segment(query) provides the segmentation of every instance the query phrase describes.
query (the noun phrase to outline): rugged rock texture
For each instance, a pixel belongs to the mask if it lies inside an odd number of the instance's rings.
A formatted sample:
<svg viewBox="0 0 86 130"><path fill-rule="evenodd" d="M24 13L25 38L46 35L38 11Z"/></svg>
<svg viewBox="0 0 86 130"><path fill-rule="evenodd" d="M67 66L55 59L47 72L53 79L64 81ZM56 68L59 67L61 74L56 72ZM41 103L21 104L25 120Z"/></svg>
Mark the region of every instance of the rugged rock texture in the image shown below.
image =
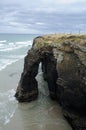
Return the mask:
<svg viewBox="0 0 86 130"><path fill-rule="evenodd" d="M51 98L58 101L62 107L64 112L65 117L71 125L73 129L74 130L86 130L86 35L47 35L49 36L38 37L34 39L32 48L28 52L27 56L25 58L24 68L15 96L19 102L24 102L31 101L37 98L38 94L38 91L37 82L35 78L38 72L39 63L42 62L42 67L43 75L44 79L48 82L48 84L50 95Z"/></svg>

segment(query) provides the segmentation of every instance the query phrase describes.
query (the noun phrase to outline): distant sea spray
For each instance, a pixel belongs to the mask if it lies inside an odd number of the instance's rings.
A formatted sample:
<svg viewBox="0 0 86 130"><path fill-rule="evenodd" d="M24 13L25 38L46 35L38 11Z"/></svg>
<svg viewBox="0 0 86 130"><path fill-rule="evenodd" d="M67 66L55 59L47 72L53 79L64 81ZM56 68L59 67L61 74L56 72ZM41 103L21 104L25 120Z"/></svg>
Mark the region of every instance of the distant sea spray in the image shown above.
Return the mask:
<svg viewBox="0 0 86 130"><path fill-rule="evenodd" d="M32 44L33 38L34 38L38 35L32 34L0 34L0 70L4 69L5 67L19 60L20 59L22 59L26 54L28 50L29 49L30 49Z"/></svg>

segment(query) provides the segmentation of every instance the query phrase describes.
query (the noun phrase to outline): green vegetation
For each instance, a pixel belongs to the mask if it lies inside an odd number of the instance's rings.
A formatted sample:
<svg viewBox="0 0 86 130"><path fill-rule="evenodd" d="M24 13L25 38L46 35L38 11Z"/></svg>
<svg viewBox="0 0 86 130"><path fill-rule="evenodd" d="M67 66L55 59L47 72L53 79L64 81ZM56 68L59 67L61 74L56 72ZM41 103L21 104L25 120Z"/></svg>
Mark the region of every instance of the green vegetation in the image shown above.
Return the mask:
<svg viewBox="0 0 86 130"><path fill-rule="evenodd" d="M74 42L76 44L81 43L81 45L86 44L86 34L74 34L76 35L72 34L53 34L45 36L44 35L44 39L48 41L50 41L51 39L52 43L62 43L67 41L72 42Z"/></svg>
<svg viewBox="0 0 86 130"><path fill-rule="evenodd" d="M86 34L52 34L48 35L43 36L42 40L41 38L41 41L36 42L36 43L35 47L40 48L44 46L49 46L47 45L53 46L57 46L59 43L59 45L63 43L64 42L71 42L75 44L78 44L79 42L79 45L84 46L86 46Z"/></svg>

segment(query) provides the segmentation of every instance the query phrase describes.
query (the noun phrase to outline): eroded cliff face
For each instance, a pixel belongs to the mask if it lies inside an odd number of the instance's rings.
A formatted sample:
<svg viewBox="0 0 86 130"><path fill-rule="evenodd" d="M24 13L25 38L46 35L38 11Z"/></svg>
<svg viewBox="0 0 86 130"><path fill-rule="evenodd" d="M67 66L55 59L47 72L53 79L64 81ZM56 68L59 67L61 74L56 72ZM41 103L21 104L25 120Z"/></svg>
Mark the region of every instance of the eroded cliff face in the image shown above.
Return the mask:
<svg viewBox="0 0 86 130"><path fill-rule="evenodd" d="M74 130L86 130L86 35L67 35L63 36L53 35L47 35L49 36L38 37L34 39L32 48L28 52L27 56L25 57L24 68L15 96L19 102L28 102L34 100L38 97L38 86L37 82L35 78L38 72L39 63L41 62L42 64L43 78L48 82L48 86L50 95L51 98L58 101L62 107L64 112L65 117L71 125L73 129Z"/></svg>

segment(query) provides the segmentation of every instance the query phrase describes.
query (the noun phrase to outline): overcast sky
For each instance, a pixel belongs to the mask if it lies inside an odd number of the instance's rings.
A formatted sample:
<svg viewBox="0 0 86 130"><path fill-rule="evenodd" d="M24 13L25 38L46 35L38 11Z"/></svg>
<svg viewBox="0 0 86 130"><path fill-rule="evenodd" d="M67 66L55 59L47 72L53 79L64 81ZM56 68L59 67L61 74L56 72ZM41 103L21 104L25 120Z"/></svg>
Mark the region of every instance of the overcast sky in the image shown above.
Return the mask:
<svg viewBox="0 0 86 130"><path fill-rule="evenodd" d="M78 33L79 31L85 33L86 31L86 0L0 0L0 33L35 33L39 34L42 33L53 33L66 32L70 33L74 32Z"/></svg>

